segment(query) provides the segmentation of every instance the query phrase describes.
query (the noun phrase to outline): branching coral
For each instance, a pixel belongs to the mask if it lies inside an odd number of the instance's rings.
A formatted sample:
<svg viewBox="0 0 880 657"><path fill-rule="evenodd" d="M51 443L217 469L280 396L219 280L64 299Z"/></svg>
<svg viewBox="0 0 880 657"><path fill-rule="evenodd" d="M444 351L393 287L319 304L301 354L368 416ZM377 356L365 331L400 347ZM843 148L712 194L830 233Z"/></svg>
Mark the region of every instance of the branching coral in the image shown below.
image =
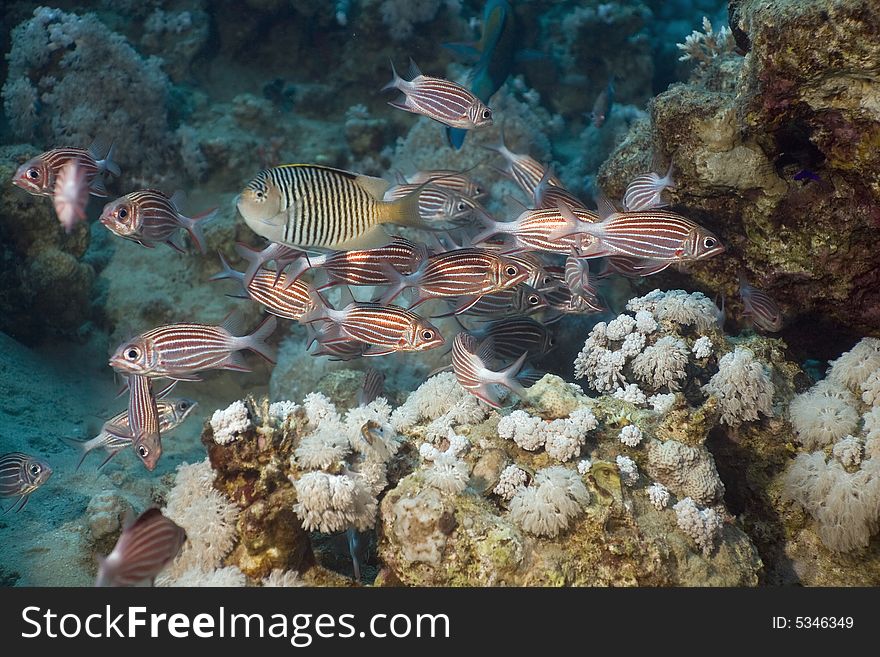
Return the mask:
<svg viewBox="0 0 880 657"><path fill-rule="evenodd" d="M510 501L509 506L511 518L525 531L538 536L554 537L568 528L572 520L579 516L590 500L589 493L577 473L562 466L553 466L537 472L530 486L519 488Z"/></svg>
<svg viewBox="0 0 880 657"><path fill-rule="evenodd" d="M633 487L638 481L639 477L639 473L637 465L633 459L623 455L618 455L616 458L616 462L620 473L621 479L626 486Z"/></svg>
<svg viewBox="0 0 880 657"><path fill-rule="evenodd" d="M757 360L751 350L741 347L736 347L735 351L725 354L719 362L719 370L703 388L704 393L713 395L717 398L722 422L732 426L737 425L744 421L758 420L758 413L771 416L774 388L767 366Z"/></svg>
<svg viewBox="0 0 880 657"><path fill-rule="evenodd" d="M732 52L735 45L731 30L726 26L722 26L718 32L714 32L710 19L703 17L703 32L693 31L686 39L685 43L676 44L677 48L683 52L678 61L695 61L702 67L706 66L715 58L721 55Z"/></svg>

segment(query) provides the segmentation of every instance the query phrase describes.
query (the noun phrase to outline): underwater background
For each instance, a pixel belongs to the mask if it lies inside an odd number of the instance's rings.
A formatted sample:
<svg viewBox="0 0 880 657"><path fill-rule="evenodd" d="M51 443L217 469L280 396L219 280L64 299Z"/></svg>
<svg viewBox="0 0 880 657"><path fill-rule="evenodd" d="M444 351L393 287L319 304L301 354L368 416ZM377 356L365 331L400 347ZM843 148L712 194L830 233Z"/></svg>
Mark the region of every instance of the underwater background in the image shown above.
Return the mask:
<svg viewBox="0 0 880 657"><path fill-rule="evenodd" d="M880 8L874 0L625 0L617 2L418 0L95 1L91 2L5 2L0 9L2 112L0 120L0 327L0 454L22 452L52 468L32 493L1 490L0 583L7 586L90 586L130 517L155 505L187 531L187 543L155 582L159 585L737 585L880 585L880 254L874 245L880 222ZM499 143L515 153L527 154L587 209L602 194L620 203L634 178L651 173L662 206L718 236L725 252L701 260L666 262L660 272L611 272L590 261L600 309L557 305L529 317L537 332L520 395L510 393L497 408L470 393L449 366L453 336L464 329L484 337L485 316L432 319L447 342L442 348L340 360L315 355L308 326L282 318L269 341L278 350L275 364L248 353L246 371L215 370L175 386L173 396L197 403L162 443L162 457L150 472L129 447L112 456L100 446L80 462L82 442L99 434L105 421L125 410L128 398L107 359L120 345L154 327L183 322L218 324L233 310L249 335L267 314L229 281L211 281L224 267L247 268L237 241L258 250L266 245L236 210L240 194L263 168L306 162L397 182L417 171L463 171L486 191L481 205L498 223L517 219L535 200L511 179ZM84 220L65 231L52 199L11 184L21 166L53 148L87 148L96 138L110 144L122 175L107 177L107 198L90 197ZM186 193L181 212L188 217L218 208L204 224L204 253L189 236L177 249L121 239L99 220L106 202L146 188ZM492 108L494 124L453 135L437 121L389 106L392 64L403 74L411 57L424 74L462 83ZM409 227L388 230L440 250L466 244L484 225L476 218L451 239ZM358 397L372 368L385 376L379 399ZM542 261L561 276L568 254L563 248ZM522 325L490 342L523 345ZM450 308L437 300L417 311L432 318ZM347 303L337 287L326 296L335 309Z"/></svg>

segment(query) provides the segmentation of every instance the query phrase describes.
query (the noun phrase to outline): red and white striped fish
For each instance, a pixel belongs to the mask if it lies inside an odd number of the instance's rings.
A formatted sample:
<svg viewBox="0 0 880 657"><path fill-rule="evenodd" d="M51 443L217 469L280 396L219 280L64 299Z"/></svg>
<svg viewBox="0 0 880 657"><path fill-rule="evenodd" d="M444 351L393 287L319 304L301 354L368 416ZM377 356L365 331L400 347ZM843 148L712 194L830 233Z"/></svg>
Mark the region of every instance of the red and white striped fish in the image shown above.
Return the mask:
<svg viewBox="0 0 880 657"><path fill-rule="evenodd" d="M411 58L407 79L401 78L391 62L393 79L381 89L382 91L393 89L400 92L400 97L388 103L393 107L425 116L450 127L469 130L493 125L493 111L464 87L449 80L423 75Z"/></svg>
<svg viewBox="0 0 880 657"><path fill-rule="evenodd" d="M211 276L209 280L213 281L225 279L237 280L249 298L261 304L270 314L286 319L297 321L306 313L313 308L310 295L313 289L311 284L303 280L298 280L291 283L285 274L265 269L259 269L245 288L246 273L238 272L229 265L222 254L218 252L223 269L220 273Z"/></svg>
<svg viewBox="0 0 880 657"><path fill-rule="evenodd" d="M160 417L156 397L153 391L151 378L131 373L128 377L129 398L128 411L129 427L127 432L112 425L106 427L109 433L118 433L120 438L130 438L136 453L138 457L149 471L153 471L162 453L160 426Z"/></svg>
<svg viewBox="0 0 880 657"><path fill-rule="evenodd" d="M499 371L489 369L485 364L494 358L491 339L479 344L474 336L463 331L454 337L452 351L452 367L459 384L467 391L495 408L501 408L500 395L495 386L500 386L523 398L526 390L516 378L523 366L528 353L523 353L514 363Z"/></svg>
<svg viewBox="0 0 880 657"><path fill-rule="evenodd" d="M85 220L86 216L85 209L87 205L89 196L89 191L84 168L74 159L72 159L62 167L56 178L55 188L53 196L53 203L56 214L66 233L70 233L78 222Z"/></svg>
<svg viewBox="0 0 880 657"><path fill-rule="evenodd" d="M358 392L358 406L366 406L382 395L384 387L385 375L377 369L370 367L365 371L363 384Z"/></svg>
<svg viewBox="0 0 880 657"><path fill-rule="evenodd" d="M117 177L121 174L118 165L112 160L113 148L112 144L108 145L102 140L96 139L88 149L74 148L56 148L43 153L22 164L17 170L12 183L33 195L54 196L57 178L64 166L73 161L82 169L90 193L95 196L106 197L107 191L101 175L106 172Z"/></svg>
<svg viewBox="0 0 880 657"><path fill-rule="evenodd" d="M348 251L339 251L317 256L303 255L290 266L287 271L289 284L310 269L319 268L328 274L330 286L341 284L357 286L374 286L390 284L387 272L388 265L399 272L407 274L412 272L426 255L424 248L402 237L394 237L390 243L379 248Z"/></svg>
<svg viewBox="0 0 880 657"><path fill-rule="evenodd" d="M783 326L783 314L777 303L766 293L749 285L742 273L739 278L740 293L744 306L743 315L749 319L758 329L769 332L779 332Z"/></svg>
<svg viewBox="0 0 880 657"><path fill-rule="evenodd" d="M428 183L455 191L463 196L477 200L485 199L489 196L487 189L469 177L466 172L442 169L419 171L405 178L407 182L417 185Z"/></svg>
<svg viewBox="0 0 880 657"><path fill-rule="evenodd" d="M505 143L503 131L501 131L498 144L484 147L500 154L505 159L505 166L496 170L512 179L530 198L534 197L535 191L541 180L547 172L546 167L527 154L517 154L508 149ZM561 182L551 171L547 176L547 185L552 186L562 186Z"/></svg>
<svg viewBox="0 0 880 657"><path fill-rule="evenodd" d="M448 224L455 226L473 219L479 211L485 212L476 201L453 190L433 183L405 183L390 187L384 196L384 200L391 201L403 198L414 192L421 187L418 198L419 212L422 221L429 226Z"/></svg>
<svg viewBox="0 0 880 657"><path fill-rule="evenodd" d="M319 294L313 293L315 309L302 318L303 323L326 322L342 330L340 336L320 335L318 339L324 345L354 340L371 345L364 351L363 356L379 356L402 351L424 351L441 346L446 342L438 329L427 320L412 312L399 307L372 303L353 302L339 310L334 309L325 302Z"/></svg>
<svg viewBox="0 0 880 657"><path fill-rule="evenodd" d="M523 262L487 249L465 248L432 255L423 261L412 274L403 274L387 268L389 275L398 279L388 289L382 299L382 303L388 303L405 290L411 288L415 290L410 309L433 298L468 297L467 301L458 308L458 312L463 312L483 295L514 287L528 278L532 271Z"/></svg>
<svg viewBox="0 0 880 657"><path fill-rule="evenodd" d="M144 512L129 526L124 529L111 552L107 557L99 559L98 574L95 587L115 587L134 586L154 579L177 555L187 539L184 529L163 515L158 508L151 508Z"/></svg>
<svg viewBox="0 0 880 657"><path fill-rule="evenodd" d="M117 371L124 374L138 374L155 378L162 377L177 380L200 380L197 373L212 369L227 369L239 371L250 371L236 352L247 349L253 351L271 363L275 363L274 348L265 342L277 327L277 319L273 316L268 317L249 335L239 337L233 334L239 332L241 319L235 315L231 315L219 326L191 323L183 323L164 325L150 330L120 345L108 362Z"/></svg>
<svg viewBox="0 0 880 657"><path fill-rule="evenodd" d="M701 260L723 253L725 248L719 239L710 231L681 215L660 210L637 212L613 212L600 222L596 223L578 221L577 211L562 205L558 210L567 220L566 227L560 228L551 235L552 240L581 236L591 239L585 246L577 248L579 258L592 258L620 255L635 258L676 262ZM573 232L568 229L572 226L576 227Z"/></svg>
<svg viewBox="0 0 880 657"><path fill-rule="evenodd" d="M165 243L181 253L184 249L174 241L179 229L185 230L201 253L205 253L204 223L217 215L218 207L189 218L179 211L183 200L183 192L177 192L171 197L156 189L146 189L130 193L106 205L100 217L101 223L116 235L150 248L159 243Z"/></svg>
<svg viewBox="0 0 880 657"><path fill-rule="evenodd" d="M128 410L125 410L104 423L102 429L97 436L87 440L79 440L62 437L61 440L70 446L80 451L80 458L76 467L77 471L87 455L98 448L103 448L107 455L97 469L100 469L119 453L132 445ZM159 426L160 434L164 436L179 426L192 412L197 407L198 402L185 398L166 399L157 399L157 406L159 414Z"/></svg>
<svg viewBox="0 0 880 657"><path fill-rule="evenodd" d="M486 216L481 216L480 220L487 227L473 238L473 243L478 244L498 235L511 237L516 248L528 250L536 250L567 255L574 249L582 250L592 240L583 236L580 231L580 224L597 222L598 218L596 213L583 207L571 208L573 220L561 214L559 208L526 210L516 219L510 222L497 222Z"/></svg>
<svg viewBox="0 0 880 657"><path fill-rule="evenodd" d="M18 498L9 509L4 510L4 514L13 508L18 507L17 511L21 511L27 504L30 495L48 480L53 471L49 464L43 460L20 452L14 452L0 455L0 497L14 497Z"/></svg>
<svg viewBox="0 0 880 657"><path fill-rule="evenodd" d="M579 258L576 254L570 254L566 260L565 269L565 284L571 295L570 305L572 309L583 307L585 305L592 308L601 308L601 303L598 298L598 291L595 284L595 277L591 275L588 260Z"/></svg>
<svg viewBox="0 0 880 657"><path fill-rule="evenodd" d="M662 192L666 189L673 189L675 185L672 175L673 165L671 161L665 176L661 177L656 173L652 172L638 176L631 181L624 194L623 203L624 209L630 212L650 210L668 205L662 198Z"/></svg>

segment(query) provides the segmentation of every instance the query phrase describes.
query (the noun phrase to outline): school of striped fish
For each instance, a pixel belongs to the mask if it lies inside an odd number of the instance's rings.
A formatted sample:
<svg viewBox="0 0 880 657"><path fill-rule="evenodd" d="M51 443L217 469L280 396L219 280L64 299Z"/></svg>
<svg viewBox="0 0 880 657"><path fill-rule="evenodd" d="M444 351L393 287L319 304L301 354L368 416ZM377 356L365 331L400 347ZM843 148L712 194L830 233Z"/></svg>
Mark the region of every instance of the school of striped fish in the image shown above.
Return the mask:
<svg viewBox="0 0 880 657"><path fill-rule="evenodd" d="M197 381L210 370L251 371L241 352L249 351L274 364L276 354L270 341L280 319L303 325L312 354L342 361L445 348L451 353L451 369L464 389L493 407L503 406L541 376L534 363L555 346L551 325L566 316L605 312L602 283L611 276L642 277L721 255L726 249L716 234L669 207L675 186L672 162L663 174L651 170L634 178L618 204L599 194L594 209L568 190L548 165L508 148L501 130L499 142L491 147L495 168L519 187L529 202L516 217L501 219L486 211L487 189L469 171L427 170L389 180L316 164L300 163L269 167L252 176L234 202L246 225L269 243L260 250L239 242L234 250L248 266L240 273L220 254L221 271L209 279L235 281L236 295L259 303L269 315L249 333L235 312L218 325L193 321L148 328L116 347L108 362L125 381L128 407L105 421L98 435L87 441L64 440L80 452L78 467L92 450L104 451L102 466L129 448L150 472L162 457L162 440L193 412L195 401L168 396L178 381ZM108 197L106 179L121 176L112 145L97 139L89 148L58 147L27 161L16 172L12 183L32 195L50 197L61 227L69 233L85 220L89 196ZM425 75L412 60L404 77L391 64L392 79L382 90L397 93L389 106L434 120L445 128L452 147L461 148L467 131L484 129L499 121L487 103L500 84L485 61L476 93L451 80ZM199 253L207 250L203 227L217 212L216 207L192 216L183 214L184 194L140 188L106 204L98 221L115 235L151 249L160 243L185 254L184 234ZM127 523L113 551L99 563L98 585L132 585L151 580L176 555L187 538L182 529L154 508ZM0 495L20 511L53 473L51 466L40 458L17 452L0 456ZM778 304L740 275L739 287L747 318L758 331L780 331L784 322ZM596 103L591 119L599 128L612 108L613 77ZM488 3L486 28L503 29L503 3ZM459 326L454 335L445 334L432 320L454 316ZM364 390L381 390L381 376L370 368ZM368 442L377 428L365 425L363 433Z"/></svg>

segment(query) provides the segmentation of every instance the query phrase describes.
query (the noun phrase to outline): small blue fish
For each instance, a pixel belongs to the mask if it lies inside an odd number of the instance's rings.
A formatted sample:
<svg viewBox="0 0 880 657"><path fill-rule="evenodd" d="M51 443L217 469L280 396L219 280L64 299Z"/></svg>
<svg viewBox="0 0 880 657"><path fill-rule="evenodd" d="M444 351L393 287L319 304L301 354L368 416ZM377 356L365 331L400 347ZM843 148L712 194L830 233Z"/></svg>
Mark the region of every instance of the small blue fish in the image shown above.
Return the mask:
<svg viewBox="0 0 880 657"><path fill-rule="evenodd" d="M796 173L792 178L796 181L805 181L805 185L812 181L813 182L817 182L821 181L820 176L814 172L808 169L802 169Z"/></svg>
<svg viewBox="0 0 880 657"><path fill-rule="evenodd" d="M20 512L26 505L30 495L47 481L53 472L48 463L35 457L19 452L14 452L0 455L0 497L14 497L18 498L6 512L17 506Z"/></svg>

